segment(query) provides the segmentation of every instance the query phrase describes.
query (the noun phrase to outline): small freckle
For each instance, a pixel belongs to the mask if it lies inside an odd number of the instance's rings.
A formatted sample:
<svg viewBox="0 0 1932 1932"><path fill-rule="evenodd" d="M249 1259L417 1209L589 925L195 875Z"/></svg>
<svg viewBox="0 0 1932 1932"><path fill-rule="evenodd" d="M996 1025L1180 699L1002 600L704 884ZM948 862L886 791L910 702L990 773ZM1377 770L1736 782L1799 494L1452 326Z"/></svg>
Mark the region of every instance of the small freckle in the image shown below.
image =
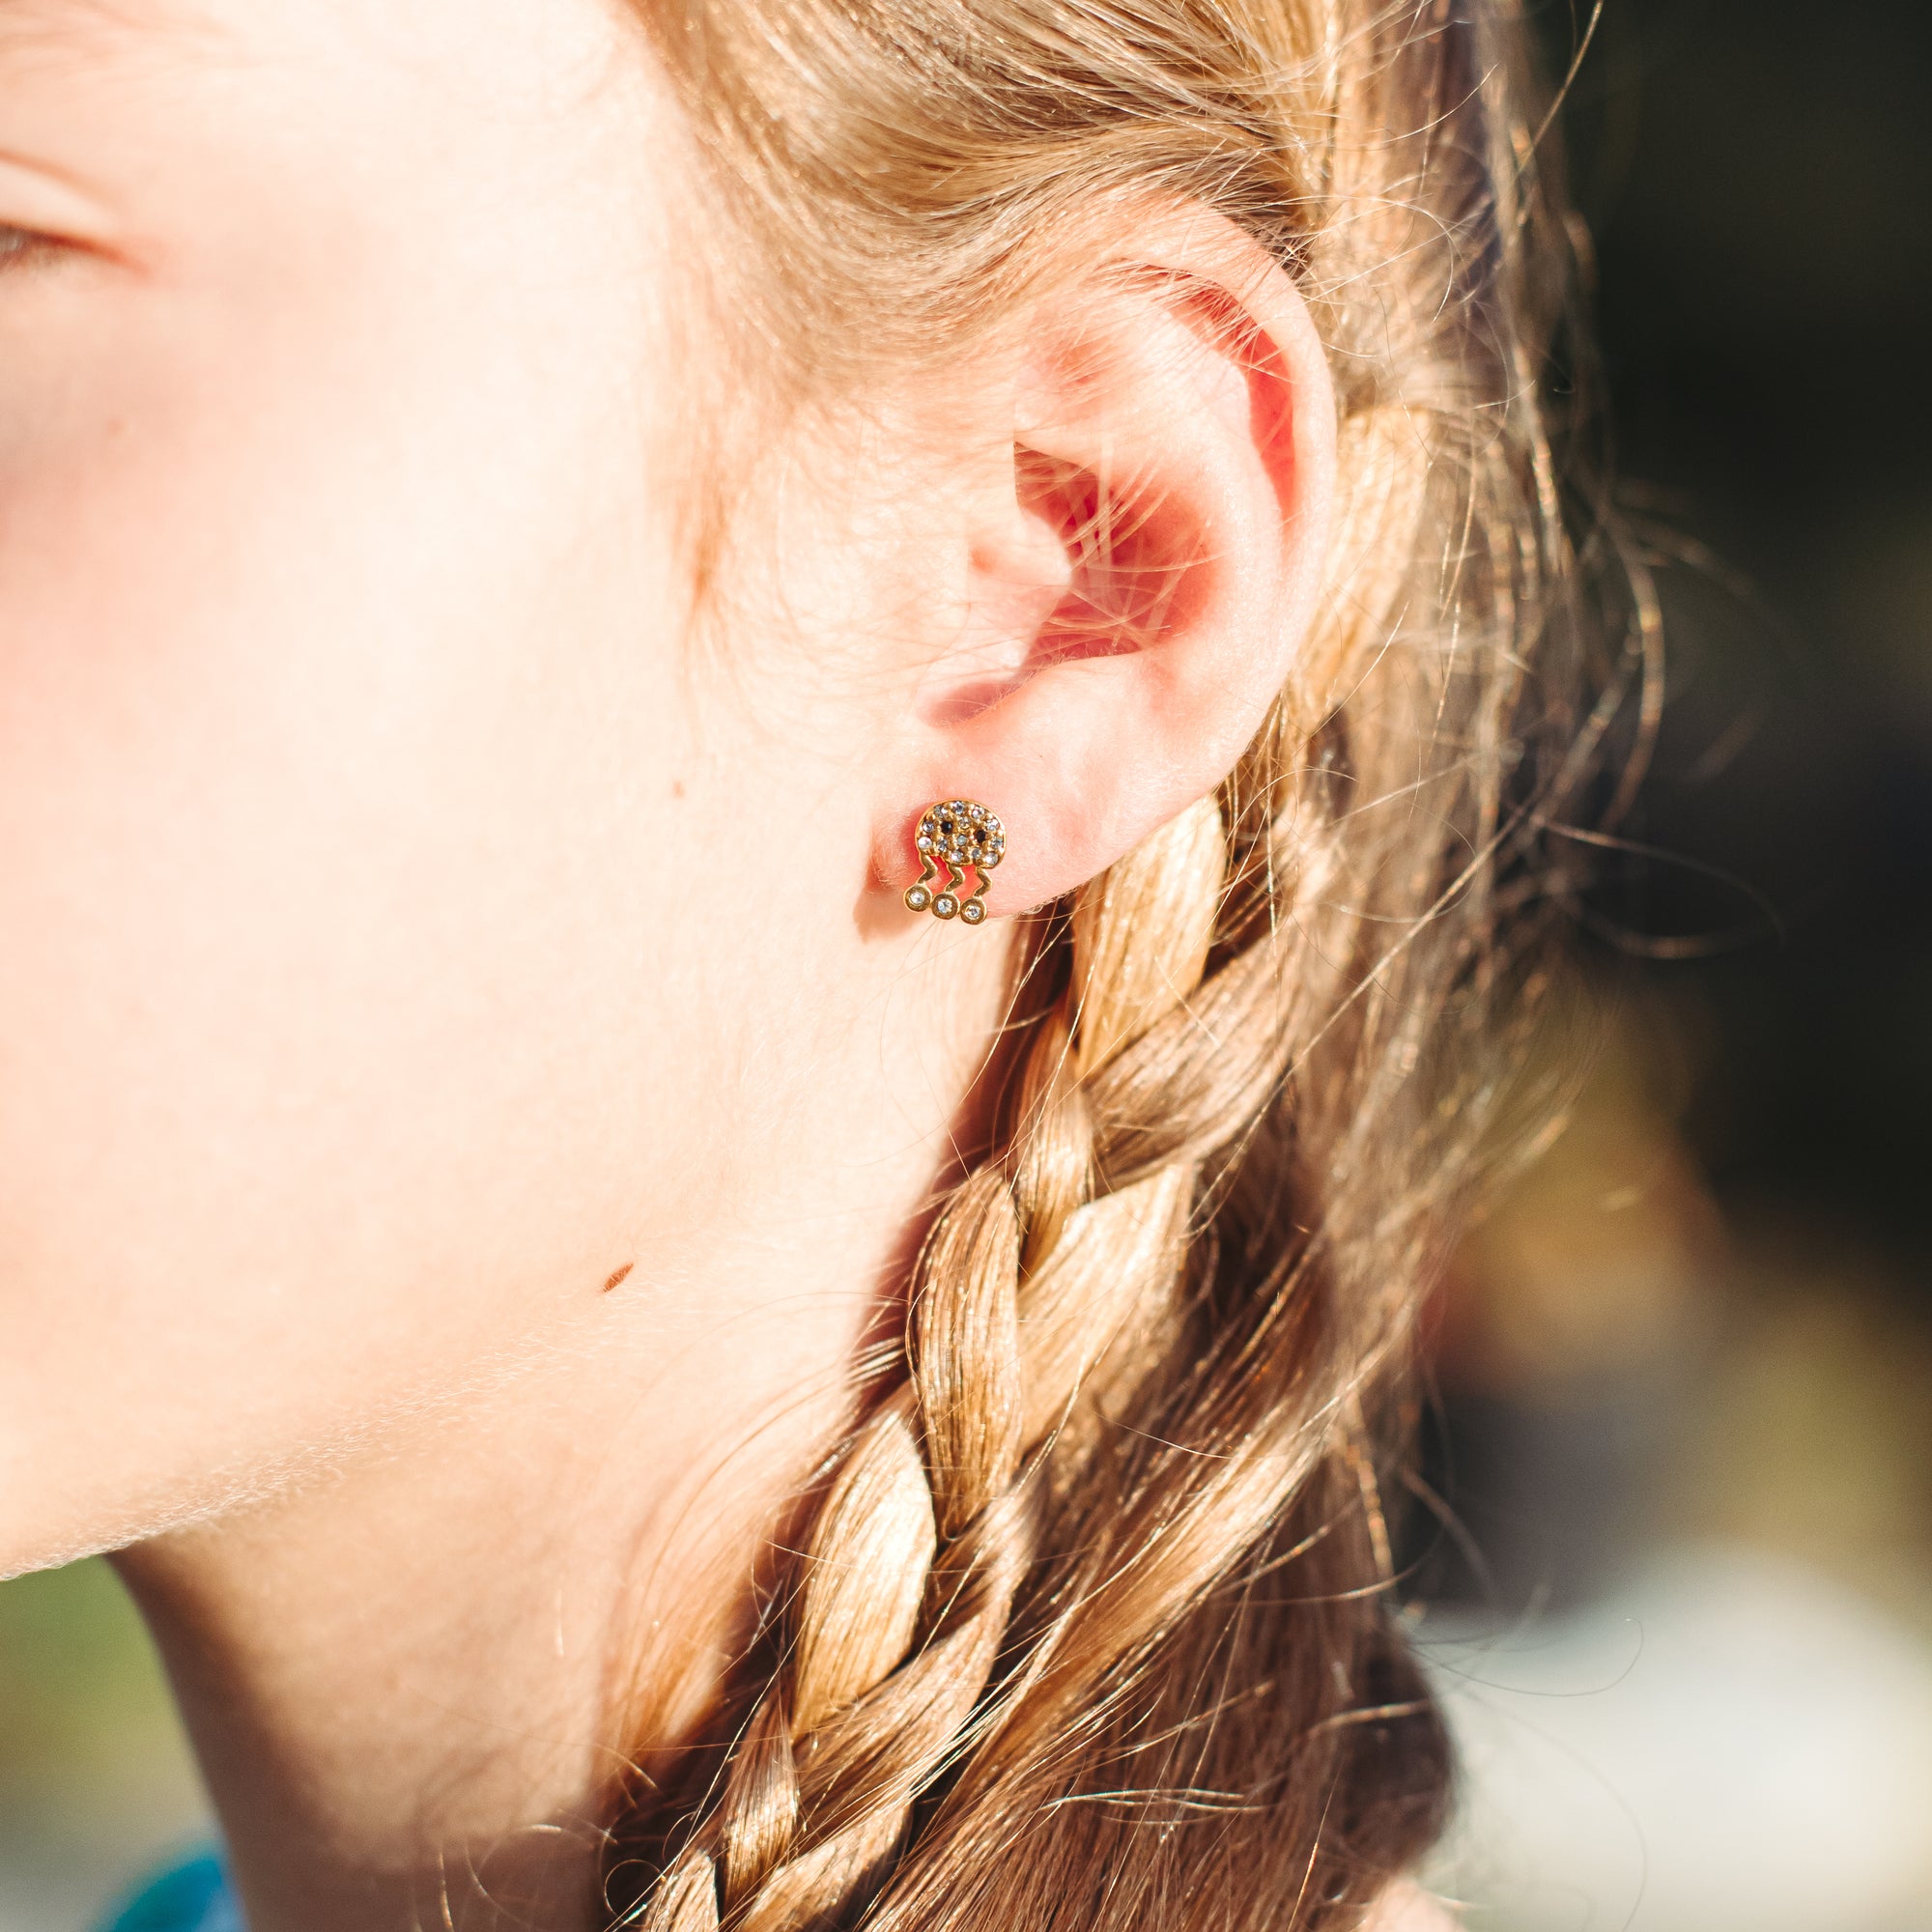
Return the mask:
<svg viewBox="0 0 1932 1932"><path fill-rule="evenodd" d="M671 791L673 798L682 799L685 795L685 787L682 781L673 781Z"/></svg>
<svg viewBox="0 0 1932 1932"><path fill-rule="evenodd" d="M627 1264L612 1273L605 1283L603 1292L608 1293L621 1285L633 1272L635 1264Z"/></svg>

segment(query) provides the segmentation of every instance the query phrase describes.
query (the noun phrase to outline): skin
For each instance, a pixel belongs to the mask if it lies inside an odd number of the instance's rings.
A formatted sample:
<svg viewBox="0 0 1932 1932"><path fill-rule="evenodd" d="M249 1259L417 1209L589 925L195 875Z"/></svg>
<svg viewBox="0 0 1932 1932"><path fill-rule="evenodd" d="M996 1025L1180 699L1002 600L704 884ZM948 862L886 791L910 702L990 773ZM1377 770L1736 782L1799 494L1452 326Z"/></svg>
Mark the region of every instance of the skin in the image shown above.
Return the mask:
<svg viewBox="0 0 1932 1932"><path fill-rule="evenodd" d="M1218 219L1176 209L1094 234L1052 298L999 338L746 457L730 594L696 628L680 534L693 490L691 411L720 378L677 267L689 254L686 132L632 23L599 0L3 0L0 35L0 1571L111 1549L159 1638L223 1819L254 1932L593 1922L594 1807L612 1767L613 1698L633 1702L645 1747L673 1744L715 1680L774 1508L838 1420L851 1352L897 1293L1001 1011L1015 913L1088 877L1218 781L1293 667L1326 549L1333 411L1319 345L1288 283ZM960 791L1001 811L1012 845L978 934L903 912L920 808ZM1144 579L1165 586L1156 622L1120 576L1088 581L1049 486L1102 468L1140 501ZM1204 315L1101 274L1123 260L1191 276L1258 331L1237 356Z"/></svg>

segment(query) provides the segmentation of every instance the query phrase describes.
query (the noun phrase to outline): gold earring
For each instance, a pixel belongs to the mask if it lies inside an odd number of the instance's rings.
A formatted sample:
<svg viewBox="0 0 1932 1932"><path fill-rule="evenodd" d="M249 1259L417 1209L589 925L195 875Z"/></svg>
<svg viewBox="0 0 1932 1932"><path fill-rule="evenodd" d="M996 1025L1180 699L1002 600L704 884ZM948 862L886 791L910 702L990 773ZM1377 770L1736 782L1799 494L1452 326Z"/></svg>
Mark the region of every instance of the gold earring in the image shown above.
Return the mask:
<svg viewBox="0 0 1932 1932"><path fill-rule="evenodd" d="M954 799L929 806L920 818L915 843L923 864L922 878L903 894L903 902L913 913L929 911L941 921L958 917L967 925L979 925L987 916L983 900L993 870L1005 854L1005 833L1001 819L984 806L969 800ZM963 901L957 896L968 864L978 872L978 886ZM952 878L944 876L950 867Z"/></svg>

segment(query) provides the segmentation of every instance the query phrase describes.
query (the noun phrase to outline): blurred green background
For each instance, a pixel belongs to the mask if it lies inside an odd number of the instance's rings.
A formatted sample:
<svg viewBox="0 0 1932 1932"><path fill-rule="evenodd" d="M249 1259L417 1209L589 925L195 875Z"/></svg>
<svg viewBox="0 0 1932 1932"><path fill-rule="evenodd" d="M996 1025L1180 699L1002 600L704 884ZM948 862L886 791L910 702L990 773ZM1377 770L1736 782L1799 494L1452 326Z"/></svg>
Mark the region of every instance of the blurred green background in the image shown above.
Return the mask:
<svg viewBox="0 0 1932 1932"><path fill-rule="evenodd" d="M1633 837L1677 859L1610 864L1591 908L1585 957L1605 1045L1571 1131L1472 1237L1445 1293L1428 1475L1453 1505L1462 1535L1417 1535L1420 1631L1463 1732L1468 1796L1437 1878L1498 1932L1932 1932L1932 1218L1926 1213L1926 1097L1932 1082L1932 429L1924 371L1932 334L1932 10L1911 0L1612 0L1567 113L1577 191L1597 236L1600 317L1619 469L1637 507L1723 559L1667 570L1671 708ZM0 1586L0 1932L75 1932L138 1868L195 1833L202 1804L145 1641L102 1568ZM1566 49L1578 22L1552 7L1542 22Z"/></svg>
<svg viewBox="0 0 1932 1932"><path fill-rule="evenodd" d="M96 1562L0 1585L0 1932L81 1932L110 1898L157 1859L183 1846L204 1828L205 1804L146 1634L105 1565Z"/></svg>

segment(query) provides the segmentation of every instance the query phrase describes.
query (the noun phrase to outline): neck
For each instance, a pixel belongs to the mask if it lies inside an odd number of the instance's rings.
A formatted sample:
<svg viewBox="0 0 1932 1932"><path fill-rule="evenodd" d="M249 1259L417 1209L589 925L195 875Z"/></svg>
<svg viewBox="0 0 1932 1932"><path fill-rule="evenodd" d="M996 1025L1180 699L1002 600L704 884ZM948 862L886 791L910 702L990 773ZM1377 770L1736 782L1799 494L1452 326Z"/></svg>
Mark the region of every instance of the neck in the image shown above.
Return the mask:
<svg viewBox="0 0 1932 1932"><path fill-rule="evenodd" d="M873 999L824 1052L793 1041L800 1093L743 1108L747 1182L704 1240L655 1253L646 1225L628 1274L555 1295L532 1287L533 1331L501 1346L498 1368L458 1376L313 1468L122 1553L119 1564L159 1643L220 1817L251 1932L476 1932L497 1926L567 1932L605 1922L598 1869L618 1786L674 1769L677 1747L704 1722L744 1629L771 1528L848 1412L852 1359L906 1280L916 1236L1008 993L1003 948L934 947L917 971L880 950ZM857 1053L853 1041L898 1041L898 1052ZM923 1029L915 1020L940 1009L955 1026Z"/></svg>
<svg viewBox="0 0 1932 1932"><path fill-rule="evenodd" d="M901 1281L945 1145L945 1110L924 1123L869 1094L846 1131L820 1119L760 1217L764 1233L729 1238L698 1264L636 1273L578 1309L502 1374L471 1381L266 1498L134 1547L117 1560L160 1646L221 1820L251 1932L412 1932L425 1925L564 1932L601 1922L600 1855L620 1773L669 1769L677 1745L704 1717L744 1623L751 1577L777 1515L845 1415L852 1355ZM947 1108L968 1084L965 1068L925 1090Z"/></svg>

